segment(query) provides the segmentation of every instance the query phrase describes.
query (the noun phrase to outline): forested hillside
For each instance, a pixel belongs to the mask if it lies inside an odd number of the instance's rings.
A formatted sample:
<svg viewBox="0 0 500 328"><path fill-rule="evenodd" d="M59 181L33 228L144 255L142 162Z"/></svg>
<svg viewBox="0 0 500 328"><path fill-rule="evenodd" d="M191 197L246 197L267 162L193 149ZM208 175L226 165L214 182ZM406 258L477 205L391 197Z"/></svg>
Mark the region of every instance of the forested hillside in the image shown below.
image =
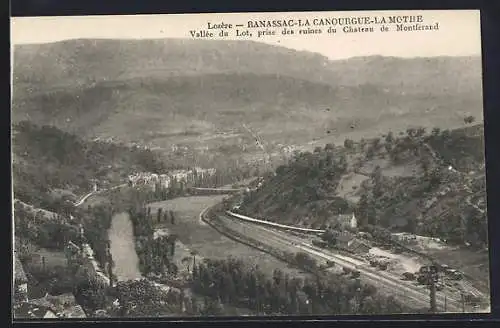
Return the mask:
<svg viewBox="0 0 500 328"><path fill-rule="evenodd" d="M60 210L55 201L66 196L74 199L76 195L80 196L90 191L93 179L98 179L101 183L115 184L125 182L125 176L134 171L161 171L166 169L164 162L152 151L145 149L125 147L110 143L84 141L73 135L69 134L51 126L40 126L24 121L13 126L13 167L14 197L33 205L48 209Z"/></svg>
<svg viewBox="0 0 500 328"><path fill-rule="evenodd" d="M312 153L298 153L291 162L278 168L275 176L271 177L261 188L246 197L240 210L251 215L291 224L320 228L333 224L336 214L356 212L361 228L371 225L383 227L393 231L403 231L442 238L456 244L468 243L481 247L487 244L486 193L484 166L483 128L481 124L451 131L436 129L429 132L424 128L412 129L397 135L389 133L380 138L355 142L347 139L343 146L328 145L324 148L318 148Z"/></svg>

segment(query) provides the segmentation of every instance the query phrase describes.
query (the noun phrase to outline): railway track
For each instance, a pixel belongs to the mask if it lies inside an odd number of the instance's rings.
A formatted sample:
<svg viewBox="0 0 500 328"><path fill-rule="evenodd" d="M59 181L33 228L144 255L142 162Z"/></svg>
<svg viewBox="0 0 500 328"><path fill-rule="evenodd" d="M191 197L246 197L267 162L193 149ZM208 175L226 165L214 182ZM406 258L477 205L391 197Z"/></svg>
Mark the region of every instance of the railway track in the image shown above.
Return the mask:
<svg viewBox="0 0 500 328"><path fill-rule="evenodd" d="M303 239L282 232L274 231L269 228L246 222L225 215L219 218L227 224L229 229L233 229L247 236L268 244L269 246L274 247L300 250L309 254L318 259L331 261L347 268L359 271L363 280L378 285L383 285L389 292L397 297L410 301L420 307L429 307L429 291L424 287L416 286L401 280L397 277L386 272L377 271L370 268L367 263L354 259L327 251L307 243ZM446 302L447 312L462 312L462 306L456 295L445 294L437 292L436 295L436 302L439 308L444 310Z"/></svg>
<svg viewBox="0 0 500 328"><path fill-rule="evenodd" d="M271 225L266 221L264 226L260 225L254 225L248 218L243 216L243 221L240 220L241 215L234 215L230 211L225 213L240 222L244 222L258 229L263 229L267 232L277 234L283 238L288 238L291 244L297 244L307 247L311 250L335 257L335 259L327 259L348 268L361 270L355 266L362 266L361 269L384 278L395 282L401 285L412 289L427 296L428 300L430 291L427 287L414 284L408 281L401 280L400 275L396 275L386 271L378 271L369 266L367 262L356 259L349 256L344 256L308 243L304 243L304 239L308 235L295 233L293 234L288 231L285 233L276 226ZM464 312L464 306L462 296L463 290L451 290L447 288L436 293L436 300L439 308L441 303L443 309L450 310L455 309L459 312ZM466 289L473 295L480 298L486 297L480 292L468 281L464 281ZM482 312L486 309L480 309L467 305L466 307L468 312Z"/></svg>

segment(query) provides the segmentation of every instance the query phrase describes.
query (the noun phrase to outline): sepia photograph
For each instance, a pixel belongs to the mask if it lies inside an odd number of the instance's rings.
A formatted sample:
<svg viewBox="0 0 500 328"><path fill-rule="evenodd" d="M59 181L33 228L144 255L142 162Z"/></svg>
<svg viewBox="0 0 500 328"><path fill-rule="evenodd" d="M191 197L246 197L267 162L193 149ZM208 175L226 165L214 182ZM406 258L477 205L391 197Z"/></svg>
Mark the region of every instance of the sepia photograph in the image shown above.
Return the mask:
<svg viewBox="0 0 500 328"><path fill-rule="evenodd" d="M411 11L294 12L88 16L11 17L12 267L12 315L14 319L115 318L197 318L210 317L380 315L490 312L490 274L485 166L480 14L478 10L417 10Z"/></svg>

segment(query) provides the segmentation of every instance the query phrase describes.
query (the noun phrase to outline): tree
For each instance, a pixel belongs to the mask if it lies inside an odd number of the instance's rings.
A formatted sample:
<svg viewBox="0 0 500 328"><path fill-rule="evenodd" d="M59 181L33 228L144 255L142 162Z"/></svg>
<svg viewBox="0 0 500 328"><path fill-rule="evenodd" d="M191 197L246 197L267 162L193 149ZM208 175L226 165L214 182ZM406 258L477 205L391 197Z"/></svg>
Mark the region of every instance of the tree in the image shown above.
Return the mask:
<svg viewBox="0 0 500 328"><path fill-rule="evenodd" d="M196 256L198 255L198 251L194 250L193 249L190 253L192 257L193 261L193 269L196 265Z"/></svg>
<svg viewBox="0 0 500 328"><path fill-rule="evenodd" d="M407 226L406 228L408 232L414 234L416 233L417 225L416 218L414 216L410 216L407 220Z"/></svg>
<svg viewBox="0 0 500 328"><path fill-rule="evenodd" d="M161 222L162 214L162 208L160 208L162 207L158 208L157 213L157 222Z"/></svg>
<svg viewBox="0 0 500 328"><path fill-rule="evenodd" d="M85 280L76 285L74 293L77 300L83 306L92 310L92 312L96 310L105 308L106 302L105 290L103 286L99 285L96 281L91 279L92 280Z"/></svg>
<svg viewBox="0 0 500 328"><path fill-rule="evenodd" d="M375 198L378 198L382 196L383 192L383 184L382 186L383 178L382 171L380 167L381 166L377 166L371 175L371 179L373 184L373 194Z"/></svg>
<svg viewBox="0 0 500 328"><path fill-rule="evenodd" d="M416 129L414 128L408 128L406 131L408 137L413 137L415 135Z"/></svg>
<svg viewBox="0 0 500 328"><path fill-rule="evenodd" d="M354 145L354 142L350 139L345 139L344 143L344 147L348 149L352 149Z"/></svg>
<svg viewBox="0 0 500 328"><path fill-rule="evenodd" d="M165 301L168 299L172 300L173 294L168 294L154 286L151 282L145 279L133 280L122 282L118 282L114 290L122 308L122 315L127 316L157 316L166 315L178 312L176 306L171 306Z"/></svg>
<svg viewBox="0 0 500 328"><path fill-rule="evenodd" d="M326 144L324 150L327 151L331 151L335 149L335 145L331 143L327 143L329 144Z"/></svg>
<svg viewBox="0 0 500 328"><path fill-rule="evenodd" d="M391 153L391 151L393 148L392 143L385 143L384 146L386 150L387 153Z"/></svg>
<svg viewBox="0 0 500 328"><path fill-rule="evenodd" d="M213 316L220 315L222 312L222 305L219 299L214 300L208 297L204 297L204 304L202 312L203 315L209 316Z"/></svg>
<svg viewBox="0 0 500 328"><path fill-rule="evenodd" d="M175 253L175 245L178 238L179 237L175 234L173 234L169 236L170 250L170 256L173 257L174 257Z"/></svg>
<svg viewBox="0 0 500 328"><path fill-rule="evenodd" d="M283 280L283 272L281 270L277 269L276 268L273 272L273 278L276 285L280 285L280 284Z"/></svg>
<svg viewBox="0 0 500 328"><path fill-rule="evenodd" d="M392 144L394 141L394 137L392 131L388 132L388 133L385 138L385 142L389 144Z"/></svg>
<svg viewBox="0 0 500 328"><path fill-rule="evenodd" d="M425 135L426 131L427 130L423 127L421 127L417 129L415 133L415 136L418 137L423 137Z"/></svg>
<svg viewBox="0 0 500 328"><path fill-rule="evenodd" d="M465 124L470 124L474 122L475 121L475 117L471 115L470 116L466 116L464 119Z"/></svg>
<svg viewBox="0 0 500 328"><path fill-rule="evenodd" d="M441 131L440 128L437 127L433 128L433 129L431 133L433 137L435 137L439 136Z"/></svg>
<svg viewBox="0 0 500 328"><path fill-rule="evenodd" d="M366 227L369 223L369 219L374 217L376 215L375 212L372 200L371 199L367 193L366 192L361 195L360 200L358 204L358 211L357 209L358 215L358 222L360 227Z"/></svg>

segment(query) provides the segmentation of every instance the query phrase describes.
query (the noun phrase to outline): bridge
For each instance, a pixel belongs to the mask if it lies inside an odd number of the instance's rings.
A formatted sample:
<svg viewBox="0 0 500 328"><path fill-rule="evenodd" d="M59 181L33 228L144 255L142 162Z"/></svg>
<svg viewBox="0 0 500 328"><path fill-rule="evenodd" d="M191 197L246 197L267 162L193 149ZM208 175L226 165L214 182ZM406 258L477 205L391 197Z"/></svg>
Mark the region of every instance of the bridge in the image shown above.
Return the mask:
<svg viewBox="0 0 500 328"><path fill-rule="evenodd" d="M189 188L189 190L192 194L199 195L215 195L232 194L236 194L245 190L245 188L211 188L191 187L193 188Z"/></svg>

